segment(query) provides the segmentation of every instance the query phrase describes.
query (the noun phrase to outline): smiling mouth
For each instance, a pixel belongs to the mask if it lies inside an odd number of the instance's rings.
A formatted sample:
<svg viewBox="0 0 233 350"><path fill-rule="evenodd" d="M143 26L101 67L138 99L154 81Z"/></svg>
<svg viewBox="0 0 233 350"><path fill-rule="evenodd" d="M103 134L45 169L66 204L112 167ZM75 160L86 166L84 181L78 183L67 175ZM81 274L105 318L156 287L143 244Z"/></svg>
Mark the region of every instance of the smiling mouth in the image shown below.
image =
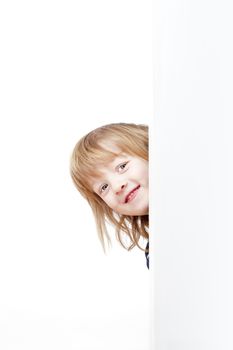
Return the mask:
<svg viewBox="0 0 233 350"><path fill-rule="evenodd" d="M138 185L138 186L128 193L126 197L125 198L125 203L126 203L130 202L133 198L134 199L137 193L137 191L140 187L140 185Z"/></svg>

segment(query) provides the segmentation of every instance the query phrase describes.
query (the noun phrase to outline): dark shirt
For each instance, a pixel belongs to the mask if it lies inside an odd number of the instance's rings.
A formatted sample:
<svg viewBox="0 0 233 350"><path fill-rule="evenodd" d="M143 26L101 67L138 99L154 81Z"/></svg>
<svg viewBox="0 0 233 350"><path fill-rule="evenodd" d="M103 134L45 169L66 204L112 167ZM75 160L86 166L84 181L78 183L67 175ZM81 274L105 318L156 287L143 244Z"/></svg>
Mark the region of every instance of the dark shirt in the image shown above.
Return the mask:
<svg viewBox="0 0 233 350"><path fill-rule="evenodd" d="M149 270L149 240L146 246L146 250L148 250L148 252L145 252L146 262L146 264Z"/></svg>

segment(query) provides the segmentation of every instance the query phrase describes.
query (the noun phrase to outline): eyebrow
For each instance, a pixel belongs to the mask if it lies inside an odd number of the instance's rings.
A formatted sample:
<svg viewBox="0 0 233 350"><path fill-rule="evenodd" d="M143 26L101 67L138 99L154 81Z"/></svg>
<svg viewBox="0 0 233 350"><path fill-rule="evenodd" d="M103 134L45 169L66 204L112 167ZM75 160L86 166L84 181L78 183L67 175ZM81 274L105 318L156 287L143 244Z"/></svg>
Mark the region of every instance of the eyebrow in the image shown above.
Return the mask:
<svg viewBox="0 0 233 350"><path fill-rule="evenodd" d="M109 169L112 169L112 166L115 170L116 167L128 158L128 155L124 154L120 154L116 156L113 160L108 162L104 165L103 166Z"/></svg>

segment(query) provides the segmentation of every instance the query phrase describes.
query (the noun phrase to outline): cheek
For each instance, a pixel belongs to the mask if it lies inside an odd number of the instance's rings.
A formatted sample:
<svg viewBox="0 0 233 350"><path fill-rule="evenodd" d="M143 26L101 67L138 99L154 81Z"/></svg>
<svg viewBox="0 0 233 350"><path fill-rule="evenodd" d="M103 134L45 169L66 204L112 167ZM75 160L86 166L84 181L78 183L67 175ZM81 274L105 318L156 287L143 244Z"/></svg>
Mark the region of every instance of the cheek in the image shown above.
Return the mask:
<svg viewBox="0 0 233 350"><path fill-rule="evenodd" d="M121 207L121 205L112 198L110 199L109 197L107 201L106 199L106 204L117 213L122 214L120 213Z"/></svg>
<svg viewBox="0 0 233 350"><path fill-rule="evenodd" d="M112 199L110 195L105 196L104 198L102 198L105 203L111 208L113 208L114 204Z"/></svg>
<svg viewBox="0 0 233 350"><path fill-rule="evenodd" d="M141 178L143 182L143 183L148 184L148 178L149 174L148 173L148 169L143 169L140 174Z"/></svg>

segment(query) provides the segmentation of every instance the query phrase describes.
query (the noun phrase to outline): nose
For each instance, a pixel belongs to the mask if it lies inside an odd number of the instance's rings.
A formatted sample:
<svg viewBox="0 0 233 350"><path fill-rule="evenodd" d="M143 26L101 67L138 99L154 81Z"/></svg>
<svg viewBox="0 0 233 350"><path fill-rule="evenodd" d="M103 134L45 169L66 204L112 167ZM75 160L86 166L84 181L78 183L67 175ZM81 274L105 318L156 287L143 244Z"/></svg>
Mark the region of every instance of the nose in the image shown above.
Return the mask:
<svg viewBox="0 0 233 350"><path fill-rule="evenodd" d="M116 187L116 191L115 192L117 195L123 192L125 189L127 185L128 184L124 183L122 185L122 183Z"/></svg>

